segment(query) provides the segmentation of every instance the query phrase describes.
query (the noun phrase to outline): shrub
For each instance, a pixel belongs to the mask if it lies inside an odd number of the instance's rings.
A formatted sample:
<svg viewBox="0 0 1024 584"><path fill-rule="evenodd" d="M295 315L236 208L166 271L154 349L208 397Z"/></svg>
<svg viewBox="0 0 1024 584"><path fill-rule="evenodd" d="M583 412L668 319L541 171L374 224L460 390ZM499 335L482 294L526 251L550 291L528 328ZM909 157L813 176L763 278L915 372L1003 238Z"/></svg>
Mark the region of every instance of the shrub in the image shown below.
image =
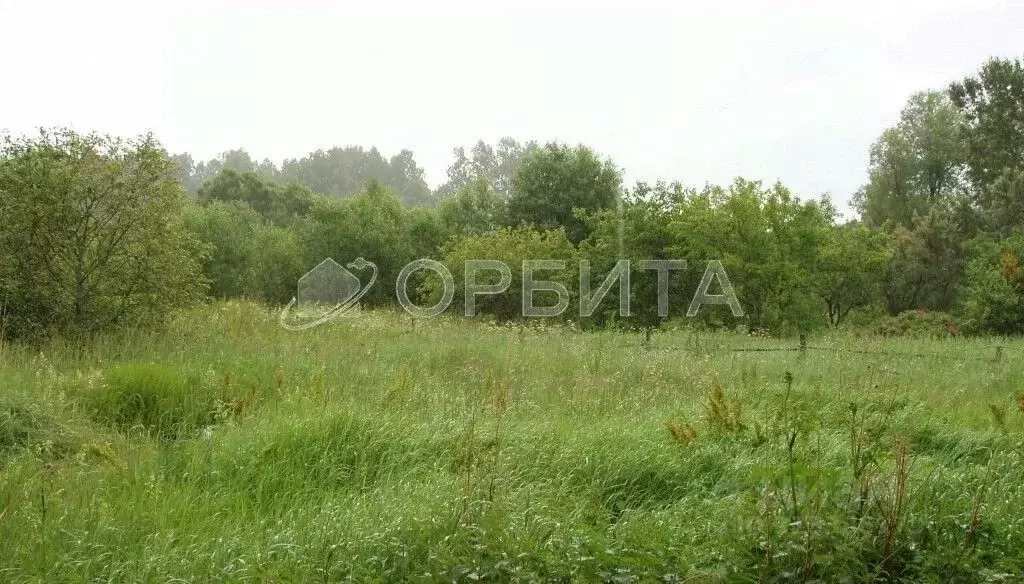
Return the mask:
<svg viewBox="0 0 1024 584"><path fill-rule="evenodd" d="M1006 335L1020 334L1024 329L1024 282L1022 278L1020 257L1024 252L1024 237L1017 235L1003 241L983 243L977 257L968 264L964 292L964 315L969 331L978 334L991 333Z"/></svg>
<svg viewBox="0 0 1024 584"><path fill-rule="evenodd" d="M215 201L205 206L191 205L185 210L185 226L208 250L202 261L203 275L210 282L209 295L214 298L247 298L276 303L286 303L295 293L295 283L305 271L302 249L295 230L275 225L267 221L246 204L238 201Z"/></svg>
<svg viewBox="0 0 1024 584"><path fill-rule="evenodd" d="M199 245L182 226L181 214L187 198L173 177L175 165L151 135L128 142L96 135L80 136L67 129L43 133L36 139L7 139L0 142L0 259L0 312L4 312L3 334L18 338L32 338L59 332L67 335L88 334L117 326L144 326L165 323L172 310L191 305L200 299L204 285L198 261Z"/></svg>
<svg viewBox="0 0 1024 584"><path fill-rule="evenodd" d="M520 319L522 315L523 261L528 260L554 260L564 262L564 270L536 270L535 280L553 281L565 287L570 296L568 308L562 313L562 317L570 317L578 312L578 254L562 230L540 231L528 226L515 229L505 228L482 234L468 236L452 242L445 251L444 263L452 275L455 285L454 298L449 310L455 313L463 312L465 305L465 279L467 262L474 260L497 260L507 265L512 279L506 290L498 294L478 295L475 299L475 313L488 315L503 321ZM430 274L422 285L426 304L437 302L442 296L444 282ZM559 299L553 291L541 290L534 293L534 306L549 307L556 305ZM500 281L499 272L493 269L481 269L475 276L475 284L494 285Z"/></svg>
<svg viewBox="0 0 1024 584"><path fill-rule="evenodd" d="M901 336L917 338L944 338L957 336L961 335L961 325L949 314L937 311L915 310L902 312L896 316L885 316L875 332L883 336Z"/></svg>

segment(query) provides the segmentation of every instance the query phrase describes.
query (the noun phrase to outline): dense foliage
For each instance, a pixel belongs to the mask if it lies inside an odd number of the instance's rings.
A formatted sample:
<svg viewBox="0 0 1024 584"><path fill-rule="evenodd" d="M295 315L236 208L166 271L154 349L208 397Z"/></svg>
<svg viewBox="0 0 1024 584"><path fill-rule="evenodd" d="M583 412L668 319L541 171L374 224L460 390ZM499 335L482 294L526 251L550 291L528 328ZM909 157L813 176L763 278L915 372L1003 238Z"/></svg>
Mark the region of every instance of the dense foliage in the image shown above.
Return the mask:
<svg viewBox="0 0 1024 584"><path fill-rule="evenodd" d="M191 304L200 298L204 282L198 266L204 250L183 226L182 215L187 199L174 177L174 165L150 136L130 143L97 135L80 136L69 131L58 131L33 138L7 139L0 150L0 317L0 335L28 336L60 331L88 334L117 324L148 325L164 320L169 310Z"/></svg>
<svg viewBox="0 0 1024 584"><path fill-rule="evenodd" d="M630 260L631 310L622 312L613 293L586 319L573 309L561 314L583 326L654 326L683 315L710 260L721 261L745 314L738 316L723 306L709 306L688 322L699 326L764 329L780 335L842 325L886 328L880 316L934 310L962 322L965 333L1024 333L1024 289L1016 262L1024 251L1024 75L1020 60L992 59L973 75L942 90L913 94L895 126L884 131L871 148L867 184L852 198L860 217L843 223L828 197L798 197L783 186L736 178L733 184L692 189L678 183L641 183L625 188L616 164L582 145L522 143L506 137L493 146L481 141L468 152L458 147L446 182L431 193L410 151L387 158L375 149L332 148L277 166L238 149L198 164L187 154L169 156L150 136L129 142L59 131L34 139L8 139L0 156L0 251L0 330L6 336L34 336L56 331L93 331L118 324L151 322L163 312L195 301L204 287L211 298L250 298L272 303L288 302L303 272L329 256L345 264L361 256L379 266L380 282L362 300L370 305L395 305L394 282L404 265L420 257L444 261L455 274L466 259L501 259L513 268L506 298L485 298L476 312L501 319L515 318L523 259L564 259L568 265L562 279L575 305L579 297L579 261L587 261L590 279L599 284L623 260ZM659 273L644 267L643 260L685 260L669 274L669 316L658 308ZM427 302L439 293L428 277L418 273L411 289L413 302Z"/></svg>

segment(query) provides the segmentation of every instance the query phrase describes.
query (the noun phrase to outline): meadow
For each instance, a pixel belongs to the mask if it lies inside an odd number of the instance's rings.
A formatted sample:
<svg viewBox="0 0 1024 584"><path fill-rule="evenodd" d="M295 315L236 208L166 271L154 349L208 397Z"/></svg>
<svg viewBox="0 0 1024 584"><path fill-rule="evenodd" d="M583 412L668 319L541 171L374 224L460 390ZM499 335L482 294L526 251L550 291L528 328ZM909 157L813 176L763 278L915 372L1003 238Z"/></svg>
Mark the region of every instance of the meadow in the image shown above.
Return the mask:
<svg viewBox="0 0 1024 584"><path fill-rule="evenodd" d="M690 330L581 332L567 325L510 326L455 318L415 321L398 312L368 310L301 333L282 329L269 308L229 301L183 313L163 330L111 332L82 345L53 339L44 346L0 346L0 582L55 582L1020 582L1024 575L1024 341L992 338L908 339L818 333L801 352L795 340Z"/></svg>

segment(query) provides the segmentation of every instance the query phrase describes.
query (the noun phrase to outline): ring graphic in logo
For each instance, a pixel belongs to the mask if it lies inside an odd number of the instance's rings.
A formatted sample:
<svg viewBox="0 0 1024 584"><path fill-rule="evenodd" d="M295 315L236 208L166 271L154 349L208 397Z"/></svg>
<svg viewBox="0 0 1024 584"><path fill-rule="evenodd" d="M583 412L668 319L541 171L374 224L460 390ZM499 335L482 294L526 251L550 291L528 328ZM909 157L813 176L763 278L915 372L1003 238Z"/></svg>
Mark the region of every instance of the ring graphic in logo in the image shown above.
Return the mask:
<svg viewBox="0 0 1024 584"><path fill-rule="evenodd" d="M304 330L327 322L349 311L366 293L375 282L378 272L375 264L360 257L346 266L361 271L367 268L371 270L369 281L363 287L359 278L350 271L330 258L326 259L298 280L297 294L282 311L279 320L282 326L290 330ZM290 320L288 316L294 307L294 312Z"/></svg>

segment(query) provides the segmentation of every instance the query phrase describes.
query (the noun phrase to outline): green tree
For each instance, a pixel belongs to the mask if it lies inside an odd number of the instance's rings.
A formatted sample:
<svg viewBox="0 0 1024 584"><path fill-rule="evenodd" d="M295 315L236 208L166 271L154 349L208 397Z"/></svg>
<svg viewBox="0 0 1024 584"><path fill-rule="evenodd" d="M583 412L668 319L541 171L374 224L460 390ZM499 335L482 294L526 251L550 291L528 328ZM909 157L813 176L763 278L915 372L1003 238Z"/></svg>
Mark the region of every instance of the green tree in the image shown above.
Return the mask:
<svg viewBox="0 0 1024 584"><path fill-rule="evenodd" d="M427 185L424 171L415 161L412 151L405 149L390 158L388 166L388 171L383 178L378 178L391 188L402 202L410 207L433 206L436 202L436 198Z"/></svg>
<svg viewBox="0 0 1024 584"><path fill-rule="evenodd" d="M192 156L187 153L176 154L171 158L178 165L178 175L180 183L190 195L196 195L204 183L226 170L230 170L240 174L254 173L269 179L275 179L278 174L278 169L270 160L264 159L261 163L254 160L245 149L236 149L224 152L214 158L207 161L195 162Z"/></svg>
<svg viewBox="0 0 1024 584"><path fill-rule="evenodd" d="M297 280L308 271L305 259L305 253L297 232L289 227L280 227L263 221L257 234L258 251L256 255L255 272L257 285L255 297L265 302L280 304L285 304L296 295Z"/></svg>
<svg viewBox="0 0 1024 584"><path fill-rule="evenodd" d="M171 156L171 159L177 167L176 175L179 183L188 194L193 195L196 193L201 185L196 176L196 165L191 155L187 153L181 153Z"/></svg>
<svg viewBox="0 0 1024 584"><path fill-rule="evenodd" d="M1018 233L1002 240L984 237L974 243L974 257L967 266L964 296L964 313L965 325L972 333L1014 335L1024 333L1024 277L1020 258L1024 256L1024 235Z"/></svg>
<svg viewBox="0 0 1024 584"><path fill-rule="evenodd" d="M277 225L288 225L294 222L296 218L306 214L312 205L312 195L306 187L295 183L282 184L263 177L253 172L239 173L233 170L226 169L211 179L207 180L198 191L198 199L200 203L239 201L250 205L259 215Z"/></svg>
<svg viewBox="0 0 1024 584"><path fill-rule="evenodd" d="M582 145L574 147L556 144L549 144L535 152L520 164L513 180L513 194L508 204L509 218L512 225L529 224L541 229L564 228L568 237L574 244L582 241L588 234L587 223L580 213L587 214L614 207L620 195L622 181L620 173L610 160L602 160L590 149Z"/></svg>
<svg viewBox="0 0 1024 584"><path fill-rule="evenodd" d="M866 225L877 227L890 220L908 227L916 214L926 214L933 208L945 210L954 206L957 198L962 196L965 188L963 177L966 158L966 149L962 141L963 117L945 93L931 91L916 94L908 100L897 125L884 131L870 150L869 181L855 196L854 203Z"/></svg>
<svg viewBox="0 0 1024 584"><path fill-rule="evenodd" d="M689 290L694 290L708 260L720 260L725 269L746 314L739 320L724 306L709 307L700 316L701 321L711 325L732 325L744 323L753 328L767 328L780 333L806 330L822 323L821 302L817 287L818 254L831 226L835 211L829 200L801 201L780 183L765 188L760 182L737 179L727 189L712 185L699 192L688 192L678 207L672 222L675 244L668 249L670 256L688 261Z"/></svg>
<svg viewBox="0 0 1024 584"><path fill-rule="evenodd" d="M408 206L433 205L434 198L424 179L424 171L415 162L412 152L404 150L388 159L384 158L376 148L367 150L357 146L314 151L304 158L284 160L278 179L305 185L314 192L344 198L355 196L370 181L376 181L398 196Z"/></svg>
<svg viewBox="0 0 1024 584"><path fill-rule="evenodd" d="M851 223L830 228L824 243L821 248L815 278L820 295L825 304L828 321L832 326L838 326L851 310L873 304L881 300L881 288L885 269L893 254L887 233L870 229L859 223Z"/></svg>
<svg viewBox="0 0 1024 584"><path fill-rule="evenodd" d="M437 209L424 207L408 209L407 220L409 243L412 251L410 255L416 258L428 258L435 259L439 257L441 247L450 235L440 220Z"/></svg>
<svg viewBox="0 0 1024 584"><path fill-rule="evenodd" d="M686 192L680 184L659 182L652 185L639 181L633 188L626 191L620 208L602 210L590 220L590 236L580 245L580 257L590 261L593 287L613 270L619 260L630 260L630 318L622 318L616 289L611 289L589 322L598 325L613 323L628 327L653 326L660 324L665 318L685 314L694 289L688 286L695 285L693 270L683 271L670 270L668 274L667 317L659 315L658 272L644 268L643 262L647 260L672 260L667 251L677 243L672 225Z"/></svg>
<svg viewBox="0 0 1024 584"><path fill-rule="evenodd" d="M440 223L448 233L455 235L478 234L493 230L506 223L506 201L497 194L486 179L481 177L466 186L461 187L457 192L442 199L437 210Z"/></svg>
<svg viewBox="0 0 1024 584"><path fill-rule="evenodd" d="M184 212L184 224L197 240L203 243L206 250L202 262L202 271L209 284L208 293L212 298L220 299L252 296L255 289L256 275L256 261L258 250L257 232L262 219L250 206L238 201L214 201L204 206L190 205Z"/></svg>
<svg viewBox="0 0 1024 584"><path fill-rule="evenodd" d="M460 146L453 150L455 159L447 171L448 181L437 189L437 194L441 196L451 195L481 179L486 180L500 197L507 199L511 196L513 189L513 180L520 163L538 149L538 145L534 140L523 144L510 137L506 137L499 140L495 148L480 139L473 147L468 157L464 148Z"/></svg>
<svg viewBox="0 0 1024 584"><path fill-rule="evenodd" d="M470 235L450 243L445 249L443 262L453 276L456 290L449 310L461 315L465 310L466 270L467 262L473 260L496 260L508 266L511 280L506 290L500 293L475 295L473 314L491 316L503 321L520 319L522 315L522 269L524 260L552 260L564 262L564 270L537 271L534 279L558 282L569 292L569 305L561 317L570 318L578 313L577 296L573 294L578 282L578 254L561 229L539 231L531 227L505 228L476 235ZM435 303L441 298L442 286L440 279L432 276L425 279L423 296L426 302ZM494 285L500 282L500 272L482 268L474 273L474 285ZM559 300L555 292L539 291L534 294L534 306L555 306Z"/></svg>
<svg viewBox="0 0 1024 584"><path fill-rule="evenodd" d="M299 226L300 240L306 252L306 264L311 268L328 257L344 265L361 256L378 267L380 283L372 287L363 300L370 305L382 305L394 302L394 284L401 269L409 262L417 258L417 240L422 241L421 237L414 237L412 230L412 214L395 195L378 182L370 181L361 193L348 199L341 200L323 197L316 198L308 218Z"/></svg>
<svg viewBox="0 0 1024 584"><path fill-rule="evenodd" d="M957 284L963 272L964 258L963 239L952 224L949 216L935 210L925 215L916 217L911 227L897 226L892 232L893 254L886 268L883 284L883 293L887 310L890 315L913 309L947 310L952 307Z"/></svg>
<svg viewBox="0 0 1024 584"><path fill-rule="evenodd" d="M297 279L306 272L304 255L295 228L275 226L266 220L250 206L240 201L214 201L204 205L190 205L185 211L185 225L207 249L202 265L205 277L210 282L209 295L215 299L244 298L274 303L285 303L294 296Z"/></svg>
<svg viewBox="0 0 1024 584"><path fill-rule="evenodd" d="M983 207L987 206L984 200L987 187L1007 171L1024 168L1024 64L1018 59L1004 59L994 58L985 63L976 76L968 76L963 81L950 84L949 94L954 104L958 107L966 121L967 156L970 176Z"/></svg>
<svg viewBox="0 0 1024 584"><path fill-rule="evenodd" d="M1007 169L989 185L985 189L984 199L985 203L982 212L985 224L990 230L1005 236L1024 227L1024 166L1018 169Z"/></svg>
<svg viewBox="0 0 1024 584"><path fill-rule="evenodd" d="M128 141L97 135L79 135L69 130L42 131L36 138L6 138L0 151L0 217L5 225L0 235L0 256L6 259L0 267L0 302L7 316L6 331L18 335L50 332L89 333L120 324L146 324L160 321L173 309L199 300L204 286L197 257L201 248L182 226L181 213L187 199L175 176L177 167L151 135Z"/></svg>

